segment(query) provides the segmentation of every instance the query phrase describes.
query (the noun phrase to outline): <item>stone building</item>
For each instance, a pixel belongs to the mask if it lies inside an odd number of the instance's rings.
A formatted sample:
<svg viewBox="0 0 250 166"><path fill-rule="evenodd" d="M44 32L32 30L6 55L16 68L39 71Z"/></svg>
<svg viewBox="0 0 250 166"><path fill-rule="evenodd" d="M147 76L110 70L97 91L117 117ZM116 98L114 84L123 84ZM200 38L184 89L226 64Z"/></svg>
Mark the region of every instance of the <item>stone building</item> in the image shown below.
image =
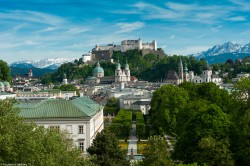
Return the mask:
<svg viewBox="0 0 250 166"><path fill-rule="evenodd" d="M103 130L104 127L103 122L103 107L87 97L79 97L81 98L76 98L72 100L56 99L51 99L39 101L20 102L20 104L16 107L20 107L20 111L19 115L23 117L28 121L34 122L38 125L43 126L47 128L64 132L67 132L69 135L68 139L72 140L75 145L81 149L83 153L87 153L87 149L92 143L95 138L97 133Z"/></svg>
<svg viewBox="0 0 250 166"><path fill-rule="evenodd" d="M206 65L201 75L200 76L196 75L195 76L193 71L188 71L187 65L185 64L184 70L183 68L183 64L181 58L180 59L178 66L178 74L174 71L172 70L167 72L164 82L166 83L173 84L177 85L185 81L189 82L198 83L208 82L212 82L218 85L222 83L222 77L221 79L218 75L214 75L211 68L208 63Z"/></svg>

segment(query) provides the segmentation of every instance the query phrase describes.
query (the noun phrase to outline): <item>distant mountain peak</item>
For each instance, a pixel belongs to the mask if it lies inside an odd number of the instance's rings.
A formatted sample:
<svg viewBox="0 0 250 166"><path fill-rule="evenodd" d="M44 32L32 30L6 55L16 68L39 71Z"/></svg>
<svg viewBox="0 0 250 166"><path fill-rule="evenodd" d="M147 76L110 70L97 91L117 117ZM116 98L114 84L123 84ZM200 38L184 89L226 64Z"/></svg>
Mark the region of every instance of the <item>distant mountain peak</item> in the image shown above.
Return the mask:
<svg viewBox="0 0 250 166"><path fill-rule="evenodd" d="M61 64L69 62L72 62L76 59L74 58L60 58L56 57L58 58L47 58L39 60L23 60L11 63L10 66L12 67L27 68L31 68L33 67L42 69L43 68L53 69L57 69Z"/></svg>
<svg viewBox="0 0 250 166"><path fill-rule="evenodd" d="M210 48L206 51L196 54L192 54L191 56L194 56L198 58L196 59L205 58L210 63L223 62L225 59L225 61L230 58L234 60L238 58L240 58L246 55L250 55L250 43L246 44L247 45L241 46L240 44L229 42L227 42L221 45L216 45Z"/></svg>

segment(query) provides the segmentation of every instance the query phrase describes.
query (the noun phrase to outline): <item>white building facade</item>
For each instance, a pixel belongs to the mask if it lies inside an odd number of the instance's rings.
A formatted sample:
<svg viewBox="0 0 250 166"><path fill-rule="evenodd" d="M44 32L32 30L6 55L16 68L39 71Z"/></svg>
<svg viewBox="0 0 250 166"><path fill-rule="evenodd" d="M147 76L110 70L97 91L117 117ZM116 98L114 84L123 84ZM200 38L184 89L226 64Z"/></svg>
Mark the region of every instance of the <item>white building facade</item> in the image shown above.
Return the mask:
<svg viewBox="0 0 250 166"><path fill-rule="evenodd" d="M129 65L128 64L126 60L125 68L123 71L121 68L121 64L120 66L119 60L116 66L115 75L115 82L130 82L131 80Z"/></svg>
<svg viewBox="0 0 250 166"><path fill-rule="evenodd" d="M67 139L72 140L75 145L82 150L83 153L86 153L87 148L91 145L97 133L103 130L104 126L103 125L103 107L93 101L87 97L82 97L72 100L59 100L55 99L49 100L45 100L39 103L23 103L19 104L20 111L20 115L28 121L34 121L37 125L41 125L47 128L57 130L67 133L68 137Z"/></svg>

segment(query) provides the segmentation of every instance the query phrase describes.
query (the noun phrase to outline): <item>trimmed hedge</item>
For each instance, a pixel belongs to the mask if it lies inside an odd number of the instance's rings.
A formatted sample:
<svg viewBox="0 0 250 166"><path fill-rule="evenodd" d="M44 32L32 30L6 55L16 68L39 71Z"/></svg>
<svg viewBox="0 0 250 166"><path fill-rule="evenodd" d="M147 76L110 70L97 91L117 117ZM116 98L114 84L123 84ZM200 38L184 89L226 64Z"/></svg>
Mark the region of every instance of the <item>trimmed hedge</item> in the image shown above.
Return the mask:
<svg viewBox="0 0 250 166"><path fill-rule="evenodd" d="M147 138L146 130L146 126L142 112L139 110L137 111L135 111L136 121L136 130L138 137L139 141L140 139L141 138Z"/></svg>
<svg viewBox="0 0 250 166"><path fill-rule="evenodd" d="M120 109L120 110L116 116L116 117L112 119L112 123L110 127L111 131L119 138L123 138L127 139L130 133L130 131L132 123L132 112L133 111L129 110Z"/></svg>

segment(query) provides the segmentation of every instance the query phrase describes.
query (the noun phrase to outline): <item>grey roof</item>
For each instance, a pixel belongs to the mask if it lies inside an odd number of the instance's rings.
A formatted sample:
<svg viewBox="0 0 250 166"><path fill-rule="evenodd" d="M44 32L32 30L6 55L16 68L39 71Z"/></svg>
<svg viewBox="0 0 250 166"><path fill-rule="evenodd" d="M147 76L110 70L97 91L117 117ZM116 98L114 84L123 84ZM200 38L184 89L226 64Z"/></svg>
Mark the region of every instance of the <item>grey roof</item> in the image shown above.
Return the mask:
<svg viewBox="0 0 250 166"><path fill-rule="evenodd" d="M133 105L150 105L151 101L137 101L133 103L131 104Z"/></svg>
<svg viewBox="0 0 250 166"><path fill-rule="evenodd" d="M178 75L174 70L169 70L171 71L168 71L166 79L169 80L175 80L180 79Z"/></svg>

